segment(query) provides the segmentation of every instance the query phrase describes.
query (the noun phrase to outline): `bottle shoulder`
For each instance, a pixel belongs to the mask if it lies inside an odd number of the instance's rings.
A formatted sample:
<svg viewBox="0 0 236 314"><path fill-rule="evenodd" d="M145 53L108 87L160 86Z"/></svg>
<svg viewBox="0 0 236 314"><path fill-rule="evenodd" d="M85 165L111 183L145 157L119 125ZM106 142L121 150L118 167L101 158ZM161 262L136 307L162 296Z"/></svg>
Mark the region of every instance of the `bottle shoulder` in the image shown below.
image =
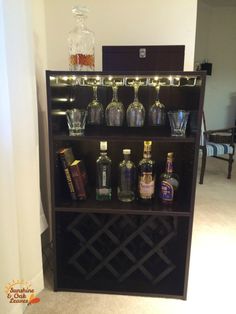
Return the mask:
<svg viewBox="0 0 236 314"><path fill-rule="evenodd" d="M111 158L110 160L109 156L105 155L107 156L102 156L100 155L97 160L96 162L98 163L105 162L110 162L111 164Z"/></svg>
<svg viewBox="0 0 236 314"><path fill-rule="evenodd" d="M150 158L151 159L147 158L144 158L140 160L139 165L140 166L149 164L147 165L153 165L154 166L155 165L155 161Z"/></svg>
<svg viewBox="0 0 236 314"><path fill-rule="evenodd" d="M124 160L120 162L119 165L120 168L129 168L127 169L135 168L135 164L130 160Z"/></svg>

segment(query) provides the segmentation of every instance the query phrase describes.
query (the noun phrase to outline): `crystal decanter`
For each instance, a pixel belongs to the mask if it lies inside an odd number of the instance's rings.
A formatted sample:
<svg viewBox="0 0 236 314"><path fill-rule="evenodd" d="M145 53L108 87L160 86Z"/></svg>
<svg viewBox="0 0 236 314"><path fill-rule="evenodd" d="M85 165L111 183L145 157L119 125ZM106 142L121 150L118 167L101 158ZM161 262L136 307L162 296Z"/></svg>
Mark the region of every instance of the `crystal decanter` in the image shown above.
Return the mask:
<svg viewBox="0 0 236 314"><path fill-rule="evenodd" d="M72 13L75 19L75 26L69 33L68 37L69 59L69 70L76 71L94 71L95 63L95 58L94 54L95 50L94 48L95 44L94 33L87 28L86 24L86 20L88 13L88 8L79 5L72 8Z"/></svg>

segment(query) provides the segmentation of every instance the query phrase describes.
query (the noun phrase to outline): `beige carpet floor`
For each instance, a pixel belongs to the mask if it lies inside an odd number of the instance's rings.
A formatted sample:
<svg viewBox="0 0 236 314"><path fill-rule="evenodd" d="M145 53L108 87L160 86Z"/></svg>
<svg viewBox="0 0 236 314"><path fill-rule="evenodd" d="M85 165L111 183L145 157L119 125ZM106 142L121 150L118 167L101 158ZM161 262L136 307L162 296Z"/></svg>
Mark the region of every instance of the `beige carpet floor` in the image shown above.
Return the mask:
<svg viewBox="0 0 236 314"><path fill-rule="evenodd" d="M45 288L39 295L41 300L40 303L28 306L25 312L27 314L70 314L74 313L83 314L194 314L217 313L236 314L236 165L234 165L233 176L231 180L226 180L226 164L221 161L213 159L208 159L207 168L204 185L197 184L197 190L192 242L188 295L187 301L171 299L142 297L125 296L81 293L53 292L49 270L45 278Z"/></svg>

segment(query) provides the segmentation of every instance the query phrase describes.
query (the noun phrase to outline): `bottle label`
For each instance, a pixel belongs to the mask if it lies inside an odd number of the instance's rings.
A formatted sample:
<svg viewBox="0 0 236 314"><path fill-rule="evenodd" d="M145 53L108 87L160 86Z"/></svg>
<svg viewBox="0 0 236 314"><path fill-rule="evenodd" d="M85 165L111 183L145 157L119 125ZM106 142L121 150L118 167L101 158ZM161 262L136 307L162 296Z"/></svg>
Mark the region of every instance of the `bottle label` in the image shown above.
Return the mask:
<svg viewBox="0 0 236 314"><path fill-rule="evenodd" d="M169 202L173 201L174 195L174 189L172 185L173 184L171 184L167 181L162 181L161 183L160 196L163 201L165 201Z"/></svg>
<svg viewBox="0 0 236 314"><path fill-rule="evenodd" d="M154 193L155 186L155 182L153 178L152 173L147 173L143 173L141 177L140 175L139 185L139 189L140 197L143 199L149 199L153 197Z"/></svg>
<svg viewBox="0 0 236 314"><path fill-rule="evenodd" d="M110 195L111 193L111 189L107 188L99 188L101 189L96 189L96 193L101 196L103 195L104 196Z"/></svg>
<svg viewBox="0 0 236 314"><path fill-rule="evenodd" d="M134 169L135 168L128 169L130 168L126 168L121 170L121 174L120 183L119 187L121 191L130 191L134 189L135 176Z"/></svg>
<svg viewBox="0 0 236 314"><path fill-rule="evenodd" d="M102 185L103 187L107 185L107 170L105 166L103 166L102 173Z"/></svg>

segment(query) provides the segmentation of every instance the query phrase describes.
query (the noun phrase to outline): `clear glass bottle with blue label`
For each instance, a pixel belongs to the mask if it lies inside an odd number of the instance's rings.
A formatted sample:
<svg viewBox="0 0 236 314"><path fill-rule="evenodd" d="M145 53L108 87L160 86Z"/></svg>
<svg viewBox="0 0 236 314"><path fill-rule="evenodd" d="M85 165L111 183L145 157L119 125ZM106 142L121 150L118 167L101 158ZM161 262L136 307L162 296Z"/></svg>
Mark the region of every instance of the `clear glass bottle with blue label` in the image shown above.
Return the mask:
<svg viewBox="0 0 236 314"><path fill-rule="evenodd" d="M166 204L172 204L176 196L177 191L179 187L179 178L177 174L173 171L173 152L169 152L167 155L166 168L165 172L160 176L160 188L159 195L162 202Z"/></svg>
<svg viewBox="0 0 236 314"><path fill-rule="evenodd" d="M124 159L119 165L119 170L118 193L118 199L123 202L130 202L134 200L135 198L135 192L136 172L136 168L134 164L130 159L131 151L130 149L124 149L123 151Z"/></svg>
<svg viewBox="0 0 236 314"><path fill-rule="evenodd" d="M96 167L97 171L96 176L96 200L111 200L111 160L107 155L107 142L105 141L101 141L100 144L100 155L96 162Z"/></svg>

